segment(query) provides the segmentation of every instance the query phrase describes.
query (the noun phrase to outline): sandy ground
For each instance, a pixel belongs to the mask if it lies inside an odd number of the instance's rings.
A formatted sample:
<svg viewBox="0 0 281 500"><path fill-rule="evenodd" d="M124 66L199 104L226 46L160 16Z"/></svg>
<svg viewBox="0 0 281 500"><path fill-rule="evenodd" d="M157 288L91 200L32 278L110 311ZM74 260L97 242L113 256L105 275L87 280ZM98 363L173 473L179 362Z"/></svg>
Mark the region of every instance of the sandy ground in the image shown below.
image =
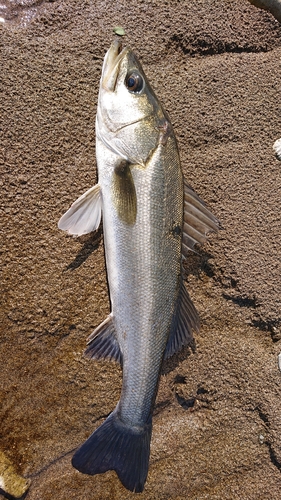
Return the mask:
<svg viewBox="0 0 281 500"><path fill-rule="evenodd" d="M155 410L150 470L145 490L138 498L155 499L279 500L281 496L281 377L276 359L281 349L280 231L281 165L274 157L272 144L281 134L280 103L281 27L271 15L252 6L246 0L156 1L82 1L68 0L45 2L6 0L1 4L0 15L7 21L1 24L1 187L2 269L0 353L1 357L1 450L12 462L20 474L32 481L26 500L130 499L136 496L124 489L113 472L93 477L83 476L71 467L70 460L74 450L112 410L118 400L121 384L121 370L113 362L88 362L82 356L87 336L108 315L109 305L104 264L102 231L75 240L57 229L57 220L77 197L96 182L94 121L102 59L112 40L114 26L122 25L127 33L125 40L139 55L153 87L169 112L178 139L185 177L220 220L223 229L186 263L187 286L201 316L201 333L197 335L195 353L187 349L164 366Z"/></svg>

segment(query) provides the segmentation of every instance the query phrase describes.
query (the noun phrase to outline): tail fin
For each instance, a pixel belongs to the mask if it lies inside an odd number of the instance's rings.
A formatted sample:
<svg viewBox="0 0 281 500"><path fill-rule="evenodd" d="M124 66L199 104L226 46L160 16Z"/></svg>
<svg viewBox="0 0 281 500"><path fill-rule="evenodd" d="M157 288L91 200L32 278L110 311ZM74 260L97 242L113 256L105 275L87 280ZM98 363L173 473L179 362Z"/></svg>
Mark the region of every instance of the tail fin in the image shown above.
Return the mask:
<svg viewBox="0 0 281 500"><path fill-rule="evenodd" d="M117 412L113 411L106 420L88 439L76 452L72 459L72 465L81 472L86 474L93 475L106 472L108 470L115 470L121 482L127 489L137 493L142 492L144 487L148 472L152 426L152 422L151 418L143 428L129 427L122 423L118 417Z"/></svg>

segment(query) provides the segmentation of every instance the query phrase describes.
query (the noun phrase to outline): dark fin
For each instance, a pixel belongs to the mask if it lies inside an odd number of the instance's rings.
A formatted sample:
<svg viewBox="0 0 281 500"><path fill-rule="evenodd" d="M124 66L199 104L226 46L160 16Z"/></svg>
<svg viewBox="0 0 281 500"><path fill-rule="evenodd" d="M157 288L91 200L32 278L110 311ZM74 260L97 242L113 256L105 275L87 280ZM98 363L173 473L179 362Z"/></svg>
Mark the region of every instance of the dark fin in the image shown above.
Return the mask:
<svg viewBox="0 0 281 500"><path fill-rule="evenodd" d="M115 332L112 316L111 313L93 332L88 338L87 347L84 353L85 356L90 359L103 359L108 358L116 361L122 364L122 356Z"/></svg>
<svg viewBox="0 0 281 500"><path fill-rule="evenodd" d="M80 236L96 230L99 226L101 218L102 205L101 192L99 184L96 184L76 200L65 214L61 218L58 223L58 228L69 232L68 233L74 236Z"/></svg>
<svg viewBox="0 0 281 500"><path fill-rule="evenodd" d="M125 425L119 420L116 409L75 453L72 459L72 465L82 473L92 475L103 473L109 470L115 470L122 484L129 490L138 493L142 492L144 487L148 472L152 426L151 417L147 424L142 428L133 428Z"/></svg>
<svg viewBox="0 0 281 500"><path fill-rule="evenodd" d="M182 245L182 253L185 258L188 250L194 250L194 246L197 244L203 244L206 240L209 232L217 232L219 228L219 222L216 218L206 207L204 203L197 194L193 191L191 187L184 183L184 219Z"/></svg>
<svg viewBox="0 0 281 500"><path fill-rule="evenodd" d="M112 186L113 201L117 211L119 218L124 222L131 225L135 223L136 219L137 209L137 200L135 187L132 175L130 168L130 163L124 160L114 169L113 181Z"/></svg>
<svg viewBox="0 0 281 500"><path fill-rule="evenodd" d="M200 323L198 314L194 305L185 287L183 280L181 279L180 288L178 298L173 317L170 334L163 359L166 359L182 349L183 346L191 345L193 338L192 330L199 331Z"/></svg>

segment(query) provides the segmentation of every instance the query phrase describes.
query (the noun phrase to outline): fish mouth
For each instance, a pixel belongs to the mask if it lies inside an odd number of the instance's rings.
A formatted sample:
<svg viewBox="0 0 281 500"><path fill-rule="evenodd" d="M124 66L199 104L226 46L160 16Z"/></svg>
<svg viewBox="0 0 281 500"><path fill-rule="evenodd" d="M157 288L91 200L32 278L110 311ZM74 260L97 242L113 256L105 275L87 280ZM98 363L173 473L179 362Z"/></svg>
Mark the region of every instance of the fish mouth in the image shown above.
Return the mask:
<svg viewBox="0 0 281 500"><path fill-rule="evenodd" d="M102 86L105 90L113 92L115 90L120 64L125 54L130 50L126 47L122 48L122 44L120 40L114 40L106 54L103 65L102 74L101 80Z"/></svg>

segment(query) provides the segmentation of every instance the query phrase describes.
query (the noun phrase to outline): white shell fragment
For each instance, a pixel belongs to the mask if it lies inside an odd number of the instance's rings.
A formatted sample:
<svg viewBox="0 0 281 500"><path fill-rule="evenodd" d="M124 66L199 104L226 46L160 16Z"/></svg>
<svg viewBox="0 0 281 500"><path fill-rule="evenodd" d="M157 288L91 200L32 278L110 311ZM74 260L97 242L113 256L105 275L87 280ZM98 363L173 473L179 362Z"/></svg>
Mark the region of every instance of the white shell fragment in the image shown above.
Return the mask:
<svg viewBox="0 0 281 500"><path fill-rule="evenodd" d="M276 140L273 146L273 148L275 152L277 159L281 161L281 138L277 140Z"/></svg>
<svg viewBox="0 0 281 500"><path fill-rule="evenodd" d="M261 434L259 434L259 442L261 445L264 444L265 439L263 435Z"/></svg>
<svg viewBox="0 0 281 500"><path fill-rule="evenodd" d="M0 451L0 487L2 491L14 498L21 498L28 489L30 485L31 481L17 474L14 469L13 465L10 460L6 457L4 453Z"/></svg>
<svg viewBox="0 0 281 500"><path fill-rule="evenodd" d="M281 353L279 353L278 358L278 367L281 373Z"/></svg>

